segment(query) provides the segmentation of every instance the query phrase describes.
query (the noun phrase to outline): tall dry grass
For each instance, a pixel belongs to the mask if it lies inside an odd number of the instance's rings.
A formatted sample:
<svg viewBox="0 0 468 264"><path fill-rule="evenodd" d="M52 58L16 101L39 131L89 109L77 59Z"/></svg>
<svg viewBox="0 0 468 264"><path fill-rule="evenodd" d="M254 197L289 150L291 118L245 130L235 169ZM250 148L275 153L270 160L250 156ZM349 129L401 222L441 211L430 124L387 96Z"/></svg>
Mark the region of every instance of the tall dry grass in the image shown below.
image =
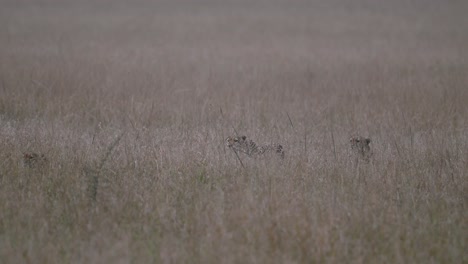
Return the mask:
<svg viewBox="0 0 468 264"><path fill-rule="evenodd" d="M1 1L0 22L0 256L3 263L312 263L467 263L468 123L468 37L465 1L199 1L84 1L80 2L47 0L39 1ZM224 145L224 138L237 132L260 142L280 142L287 153L284 161L242 158L245 169ZM371 137L374 155L371 163L354 162L348 140L354 134ZM45 166L30 168L21 165L22 152L41 152L49 158Z"/></svg>

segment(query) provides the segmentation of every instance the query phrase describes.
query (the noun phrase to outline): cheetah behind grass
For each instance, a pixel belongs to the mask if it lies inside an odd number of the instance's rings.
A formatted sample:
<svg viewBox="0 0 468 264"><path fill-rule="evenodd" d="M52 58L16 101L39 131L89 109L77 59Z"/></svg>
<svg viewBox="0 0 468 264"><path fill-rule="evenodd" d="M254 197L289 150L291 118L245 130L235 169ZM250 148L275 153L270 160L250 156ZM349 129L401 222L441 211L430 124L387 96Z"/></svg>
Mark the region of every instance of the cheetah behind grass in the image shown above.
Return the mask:
<svg viewBox="0 0 468 264"><path fill-rule="evenodd" d="M277 154L283 160L285 154L282 145L276 143L263 145L258 145L253 141L247 138L246 136L232 137L226 137L226 145L230 148L237 152L243 153L251 157L257 157L264 156L268 154L273 153Z"/></svg>
<svg viewBox="0 0 468 264"><path fill-rule="evenodd" d="M33 168L40 167L46 164L47 163L47 159L44 154L40 154L32 152L28 152L30 153L23 153L23 165L26 167Z"/></svg>
<svg viewBox="0 0 468 264"><path fill-rule="evenodd" d="M372 152L370 146L371 140L368 138L366 138L359 136L355 137L351 137L349 141L350 141L352 150L357 156L358 157L368 162L372 156Z"/></svg>

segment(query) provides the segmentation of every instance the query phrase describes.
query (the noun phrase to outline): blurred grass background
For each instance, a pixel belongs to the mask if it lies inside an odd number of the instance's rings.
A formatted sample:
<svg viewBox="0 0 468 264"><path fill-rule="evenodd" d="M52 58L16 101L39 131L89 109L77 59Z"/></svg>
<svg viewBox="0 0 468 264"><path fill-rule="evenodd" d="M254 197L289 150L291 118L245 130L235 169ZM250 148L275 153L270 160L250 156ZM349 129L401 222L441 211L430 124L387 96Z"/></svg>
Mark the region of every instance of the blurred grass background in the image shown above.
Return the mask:
<svg viewBox="0 0 468 264"><path fill-rule="evenodd" d="M56 1L2 1L0 12L0 236L0 258L7 263L78 263L376 263L465 263L467 242L468 94L468 33L465 1L260 1L149 1ZM286 151L286 161L242 159L246 168L242 168L235 157L224 145L224 139L238 131L259 143L280 142ZM356 164L349 150L349 137L356 134L371 137L374 160L369 164ZM31 169L21 165L22 152L45 153L48 165Z"/></svg>

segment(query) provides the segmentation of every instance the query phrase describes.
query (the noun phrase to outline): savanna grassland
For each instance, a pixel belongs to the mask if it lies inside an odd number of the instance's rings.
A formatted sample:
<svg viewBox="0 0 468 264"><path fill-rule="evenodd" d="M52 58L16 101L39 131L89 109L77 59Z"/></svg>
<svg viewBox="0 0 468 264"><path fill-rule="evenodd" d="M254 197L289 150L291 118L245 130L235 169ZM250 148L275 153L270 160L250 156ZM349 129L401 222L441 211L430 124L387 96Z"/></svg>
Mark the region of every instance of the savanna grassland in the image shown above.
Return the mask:
<svg viewBox="0 0 468 264"><path fill-rule="evenodd" d="M468 2L428 0L364 1L236 0L212 1L119 1L0 0L0 258L2 263L468 263L468 226ZM225 137L243 134L259 143L279 142L285 149L286 159L237 157L224 143ZM355 158L350 150L349 137L355 135L370 137L373 154L370 163ZM47 158L29 166L23 161L23 153L41 153Z"/></svg>

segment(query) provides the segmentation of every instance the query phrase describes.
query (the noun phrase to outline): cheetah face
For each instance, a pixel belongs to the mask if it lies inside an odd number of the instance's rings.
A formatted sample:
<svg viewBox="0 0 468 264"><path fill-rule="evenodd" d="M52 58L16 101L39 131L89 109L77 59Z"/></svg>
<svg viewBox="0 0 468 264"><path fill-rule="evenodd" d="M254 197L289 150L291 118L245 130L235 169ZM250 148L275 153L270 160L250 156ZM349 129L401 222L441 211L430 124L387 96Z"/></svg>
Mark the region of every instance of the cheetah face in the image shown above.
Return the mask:
<svg viewBox="0 0 468 264"><path fill-rule="evenodd" d="M228 137L226 140L226 145L230 148L236 152L242 152L250 156L256 152L257 152L257 147L255 143L251 140L247 140L247 136L240 136L238 137Z"/></svg>
<svg viewBox="0 0 468 264"><path fill-rule="evenodd" d="M359 136L355 137L350 138L351 148L352 150L363 158L365 159L369 159L372 154L370 147L371 140L368 138L366 138Z"/></svg>
<svg viewBox="0 0 468 264"><path fill-rule="evenodd" d="M40 154L32 152L30 153L23 153L23 164L28 167L30 168L35 167L39 165L44 165L47 161L47 159L44 154Z"/></svg>
<svg viewBox="0 0 468 264"><path fill-rule="evenodd" d="M368 147L371 141L369 138L365 138L360 136L356 137L354 137L350 138L350 142L352 147L357 147L361 148L364 147Z"/></svg>
<svg viewBox="0 0 468 264"><path fill-rule="evenodd" d="M230 148L235 148L240 147L240 146L245 144L247 138L245 137L247 136L233 137L230 136L226 138L226 145Z"/></svg>

